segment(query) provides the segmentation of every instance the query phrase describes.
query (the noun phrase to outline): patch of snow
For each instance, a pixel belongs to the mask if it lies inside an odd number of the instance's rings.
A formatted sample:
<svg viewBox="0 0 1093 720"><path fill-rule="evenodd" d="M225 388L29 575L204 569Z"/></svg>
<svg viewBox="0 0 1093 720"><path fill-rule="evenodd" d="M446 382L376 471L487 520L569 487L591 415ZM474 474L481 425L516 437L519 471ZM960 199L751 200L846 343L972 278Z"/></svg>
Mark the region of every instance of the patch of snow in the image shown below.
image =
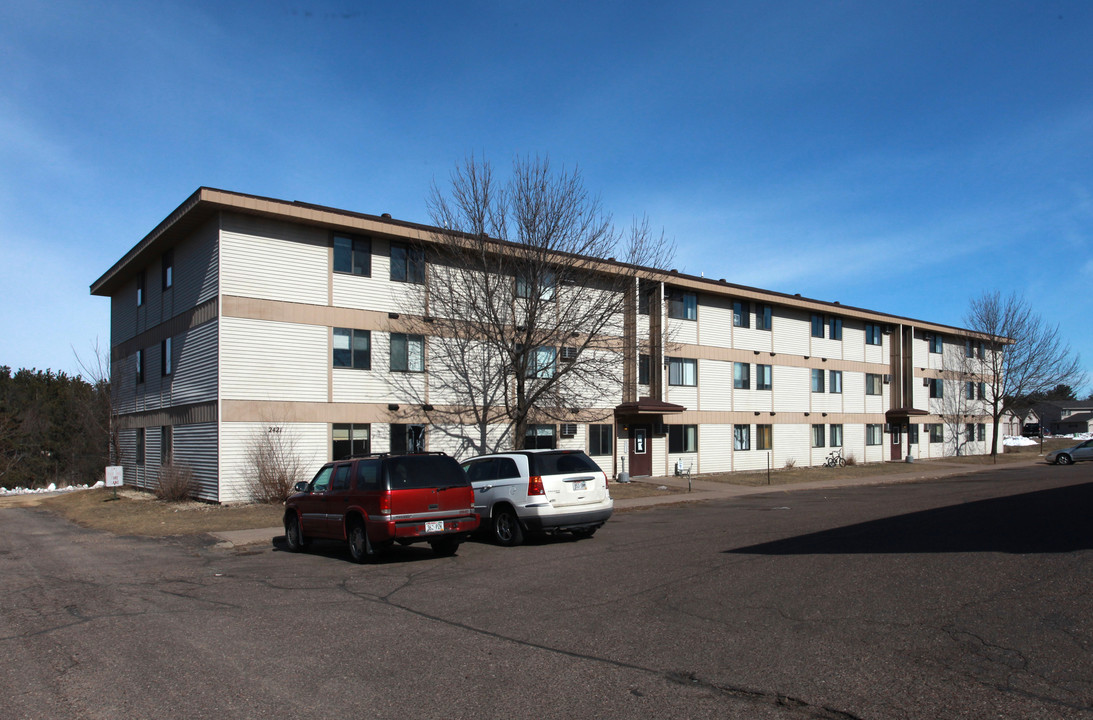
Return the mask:
<svg viewBox="0 0 1093 720"><path fill-rule="evenodd" d="M99 481L92 485L83 485L67 486L58 488L55 483L51 483L47 488L26 488L18 487L11 489L0 487L0 496L22 495L33 494L42 494L54 492L69 492L73 491L100 488L105 486L104 481Z"/></svg>
<svg viewBox="0 0 1093 720"><path fill-rule="evenodd" d="M1038 445L1040 441L1020 436L1007 436L1009 435L1003 437L1003 446L1027 446Z"/></svg>

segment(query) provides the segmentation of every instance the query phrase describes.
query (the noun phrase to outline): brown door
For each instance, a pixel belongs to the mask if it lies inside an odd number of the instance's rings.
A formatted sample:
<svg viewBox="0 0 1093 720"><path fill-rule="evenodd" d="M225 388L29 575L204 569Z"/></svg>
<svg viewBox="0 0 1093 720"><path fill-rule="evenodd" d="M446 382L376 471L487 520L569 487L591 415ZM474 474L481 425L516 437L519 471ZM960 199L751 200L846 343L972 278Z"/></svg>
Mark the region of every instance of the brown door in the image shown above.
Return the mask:
<svg viewBox="0 0 1093 720"><path fill-rule="evenodd" d="M893 423L891 426L890 439L890 459L894 461L899 461L903 459L903 446L902 441L905 425Z"/></svg>
<svg viewBox="0 0 1093 720"><path fill-rule="evenodd" d="M651 429L650 425L632 425L630 429L629 450L630 474L634 476L650 476L652 467L650 441Z"/></svg>

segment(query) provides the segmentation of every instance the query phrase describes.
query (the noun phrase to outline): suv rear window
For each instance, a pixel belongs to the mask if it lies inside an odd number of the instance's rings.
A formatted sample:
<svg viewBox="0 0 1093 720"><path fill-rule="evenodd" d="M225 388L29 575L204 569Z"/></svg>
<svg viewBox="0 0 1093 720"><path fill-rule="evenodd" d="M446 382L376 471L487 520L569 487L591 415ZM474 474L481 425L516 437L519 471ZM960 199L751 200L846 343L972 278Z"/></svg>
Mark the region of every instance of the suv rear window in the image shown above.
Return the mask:
<svg viewBox="0 0 1093 720"><path fill-rule="evenodd" d="M464 486L469 484L466 475L453 458L442 455L418 455L412 456L391 457L387 459L389 488L393 490L417 488Z"/></svg>
<svg viewBox="0 0 1093 720"><path fill-rule="evenodd" d="M599 472L600 468L586 455L582 452L551 453L541 453L529 454L530 465L533 475L546 476L582 472Z"/></svg>

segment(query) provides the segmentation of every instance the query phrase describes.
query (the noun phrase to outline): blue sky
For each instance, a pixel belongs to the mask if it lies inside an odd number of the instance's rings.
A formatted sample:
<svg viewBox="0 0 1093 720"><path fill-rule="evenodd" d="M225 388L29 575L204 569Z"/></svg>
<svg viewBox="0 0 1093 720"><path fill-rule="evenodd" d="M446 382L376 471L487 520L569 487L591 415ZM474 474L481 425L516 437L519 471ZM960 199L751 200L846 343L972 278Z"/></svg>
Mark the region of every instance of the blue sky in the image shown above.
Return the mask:
<svg viewBox="0 0 1093 720"><path fill-rule="evenodd" d="M622 224L645 213L676 242L679 270L959 326L970 298L988 290L1019 291L1052 323L1060 323L1088 369L1093 369L1093 3L1083 2L482 2L188 2L16 3L0 3L0 303L0 365L77 370L75 355L109 343L109 300L89 296L88 286L200 185L428 222L425 198L471 152L504 169L515 155L548 155L557 166L580 167L588 185Z"/></svg>

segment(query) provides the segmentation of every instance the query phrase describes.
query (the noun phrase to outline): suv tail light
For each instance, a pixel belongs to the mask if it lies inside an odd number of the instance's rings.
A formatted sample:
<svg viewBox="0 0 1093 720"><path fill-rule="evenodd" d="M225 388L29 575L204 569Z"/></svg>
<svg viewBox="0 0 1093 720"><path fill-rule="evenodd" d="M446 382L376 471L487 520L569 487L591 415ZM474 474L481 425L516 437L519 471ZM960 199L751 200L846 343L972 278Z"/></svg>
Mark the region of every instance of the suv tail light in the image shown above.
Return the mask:
<svg viewBox="0 0 1093 720"><path fill-rule="evenodd" d="M529 476L528 493L527 491L528 496L545 495L545 490L541 476Z"/></svg>
<svg viewBox="0 0 1093 720"><path fill-rule="evenodd" d="M391 515L391 498L389 492L380 493L379 512L382 515Z"/></svg>
<svg viewBox="0 0 1093 720"><path fill-rule="evenodd" d="M605 487L609 487L609 479L606 473L604 471L603 475L605 483Z"/></svg>

